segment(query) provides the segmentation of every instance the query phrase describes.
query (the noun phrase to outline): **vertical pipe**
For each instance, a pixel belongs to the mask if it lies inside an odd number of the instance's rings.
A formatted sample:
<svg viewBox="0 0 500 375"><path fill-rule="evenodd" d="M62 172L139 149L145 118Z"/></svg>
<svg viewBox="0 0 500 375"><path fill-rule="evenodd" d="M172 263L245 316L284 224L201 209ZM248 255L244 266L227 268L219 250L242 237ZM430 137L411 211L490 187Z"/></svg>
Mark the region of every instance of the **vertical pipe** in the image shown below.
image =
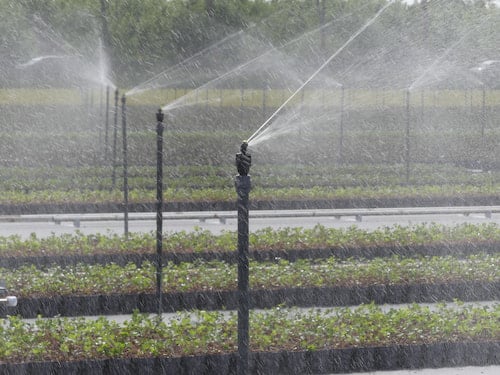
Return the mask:
<svg viewBox="0 0 500 375"><path fill-rule="evenodd" d="M87 112L88 124L88 129L91 130L92 128L92 121L94 117L94 92L92 88L88 89L89 97Z"/></svg>
<svg viewBox="0 0 500 375"><path fill-rule="evenodd" d="M486 91L484 86L483 84L482 91L482 107L481 126L481 141L483 145L484 143L484 138L486 119Z"/></svg>
<svg viewBox="0 0 500 375"><path fill-rule="evenodd" d="M265 86L262 91L262 113L263 119L265 122L266 118L266 111L267 113L266 103L267 91Z"/></svg>
<svg viewBox="0 0 500 375"><path fill-rule="evenodd" d="M245 84L241 83L240 92L240 128L243 123L244 111L244 85Z"/></svg>
<svg viewBox="0 0 500 375"><path fill-rule="evenodd" d="M424 122L424 113L425 103L424 105L425 98L424 89L422 89L421 92L421 119L420 119L422 126Z"/></svg>
<svg viewBox="0 0 500 375"><path fill-rule="evenodd" d="M162 212L163 208L163 139L164 123L163 125L164 115L160 108L156 114L157 124L156 130L157 134L157 173L156 180L157 184L156 207L156 248L157 258L156 281L156 288L158 304L158 315L161 319L162 309L162 260L163 218Z"/></svg>
<svg viewBox="0 0 500 375"><path fill-rule="evenodd" d="M209 102L209 91L208 86L205 91L206 97L205 106L205 110L208 110Z"/></svg>
<svg viewBox="0 0 500 375"><path fill-rule="evenodd" d="M341 85L340 109L339 131L339 141L338 160L338 164L343 164L343 160L344 156L343 154L344 140L344 116L345 94L345 90L344 85Z"/></svg>
<svg viewBox="0 0 500 375"><path fill-rule="evenodd" d="M470 110L471 116L474 112L473 107L473 93L474 91L471 87L470 96Z"/></svg>
<svg viewBox="0 0 500 375"><path fill-rule="evenodd" d="M104 116L103 113L103 106L104 108L103 99L104 95L103 94L103 87L101 84L99 87L99 113L98 138L99 144L102 145L103 132L103 128L102 125Z"/></svg>
<svg viewBox="0 0 500 375"><path fill-rule="evenodd" d="M407 89L406 94L406 120L405 143L405 153L406 173L406 184L409 184L410 174L410 91L411 90Z"/></svg>
<svg viewBox="0 0 500 375"><path fill-rule="evenodd" d="M128 165L127 158L128 160L127 149L127 141L126 118L126 98L124 94L121 99L122 105L122 125L123 155L123 183L124 205L124 230L125 238L128 239L128 229L129 225L128 214L129 210L128 193L129 188L128 185Z"/></svg>
<svg viewBox="0 0 500 375"><path fill-rule="evenodd" d="M249 216L248 209L249 195L251 184L250 176L238 175L235 180L235 184L238 198L237 200L238 216L238 346L237 375L249 375L249 301L250 297L249 290L249 259L248 261L249 245Z"/></svg>
<svg viewBox="0 0 500 375"><path fill-rule="evenodd" d="M115 189L116 185L116 169L117 165L116 164L117 143L117 139L118 117L118 105L119 93L117 88L115 91L115 104L114 117L113 138L112 161L112 189Z"/></svg>
<svg viewBox="0 0 500 375"><path fill-rule="evenodd" d="M108 137L109 125L109 102L110 90L109 86L106 86L106 98L105 119L105 135L104 144L105 142L104 148L105 146L104 157L105 163L109 162L108 161L109 141Z"/></svg>

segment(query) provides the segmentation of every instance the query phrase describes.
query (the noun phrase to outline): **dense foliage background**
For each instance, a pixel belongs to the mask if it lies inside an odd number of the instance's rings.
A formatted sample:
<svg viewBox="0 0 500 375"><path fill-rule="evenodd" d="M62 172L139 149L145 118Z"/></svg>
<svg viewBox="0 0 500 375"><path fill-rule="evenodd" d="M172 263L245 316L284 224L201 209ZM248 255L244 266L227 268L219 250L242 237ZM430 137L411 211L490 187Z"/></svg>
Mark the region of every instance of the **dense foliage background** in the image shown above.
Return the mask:
<svg viewBox="0 0 500 375"><path fill-rule="evenodd" d="M10 0L1 0L0 5L0 57L3 67L0 71L0 84L5 87L19 84L13 77L12 71L18 62L31 58L37 47L29 42L37 38L33 34L33 24L46 35L54 32L54 39L68 41L67 45L58 47L68 53L91 54L96 40L100 39L109 56L113 81L121 87L129 87L200 51L230 34L258 23L257 29L275 44L279 44L333 19L339 18L353 9L358 11L360 19L388 1L384 0L169 0ZM440 25L458 20L455 28L467 28L472 14L497 11L491 0L428 0L409 5L401 0L397 0L399 7L391 7L392 18L401 28L405 27L407 17L423 17L422 40L427 41L432 38L432 44L436 46L447 42L454 28L446 28L448 35L439 33ZM345 37L341 35L322 35L320 43L325 47ZM364 9L365 15L358 9Z"/></svg>

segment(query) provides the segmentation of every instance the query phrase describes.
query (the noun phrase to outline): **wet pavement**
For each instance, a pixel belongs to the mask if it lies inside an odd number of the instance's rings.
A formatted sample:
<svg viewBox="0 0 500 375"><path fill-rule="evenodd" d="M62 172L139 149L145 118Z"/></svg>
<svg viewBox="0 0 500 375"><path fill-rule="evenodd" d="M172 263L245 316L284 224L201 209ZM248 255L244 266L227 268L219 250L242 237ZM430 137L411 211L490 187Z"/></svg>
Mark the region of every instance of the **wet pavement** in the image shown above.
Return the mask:
<svg viewBox="0 0 500 375"><path fill-rule="evenodd" d="M331 217L300 217L250 218L249 227L250 231L255 231L268 227L276 228L285 227L296 227L311 228L318 224L331 228L345 228L356 226L361 229L372 230L382 227L397 225L405 226L423 223L437 223L449 226L453 226L465 223L477 224L490 223L500 224L500 214L494 213L489 217L479 213L466 215L462 214L429 214L407 215L391 215L369 216L363 217L362 221L358 221L355 217L345 216L339 218ZM22 238L28 238L33 232L40 238L47 237L51 235L73 234L80 232L84 234L94 234L99 233L120 234L124 233L124 225L123 221L81 221L79 228L69 221L60 223L35 221L31 222L0 222L0 236L18 235ZM175 219L177 220L164 220L163 224L164 232L192 231L196 228L209 231L215 234L219 234L223 231L235 231L237 227L237 219L227 219L224 223L216 219L210 219L203 221L194 219L186 220ZM129 221L129 232L147 233L156 230L156 220L151 220ZM287 210L279 210L275 212L284 212ZM202 213L207 214L208 210Z"/></svg>
<svg viewBox="0 0 500 375"><path fill-rule="evenodd" d="M487 366L485 367L464 367L448 368L426 369L417 369L405 370L387 371L367 372L359 373L349 373L349 375L361 374L366 375L500 375L500 366ZM342 375L348 375L346 374L339 374Z"/></svg>

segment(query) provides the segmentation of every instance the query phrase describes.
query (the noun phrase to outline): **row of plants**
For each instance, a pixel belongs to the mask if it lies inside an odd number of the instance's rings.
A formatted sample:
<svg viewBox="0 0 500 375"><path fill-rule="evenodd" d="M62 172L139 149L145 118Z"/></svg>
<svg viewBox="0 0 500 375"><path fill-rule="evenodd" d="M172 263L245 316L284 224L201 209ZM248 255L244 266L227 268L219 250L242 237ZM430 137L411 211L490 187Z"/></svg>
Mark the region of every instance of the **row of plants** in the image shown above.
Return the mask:
<svg viewBox="0 0 500 375"><path fill-rule="evenodd" d="M346 208L358 206L383 207L404 205L409 206L458 205L497 205L500 183L482 186L464 185L387 186L379 187L345 187L333 188L326 186L317 186L309 188L294 187L284 188L264 188L254 185L251 194L251 205L255 204L252 208L272 209L273 202L288 201L298 207L273 206L277 209L290 208L299 208L301 202L312 202L302 208ZM5 206L4 210L10 207L20 213L30 213L33 209L31 205L43 204L48 205L46 211L50 212L51 205L68 204L67 210L72 211L71 204L105 205L109 206L123 203L123 192L118 188L112 190L55 190L51 189L25 192L18 190L4 191L0 199L0 204ZM190 203L193 208L172 211L202 210L200 204L207 203L217 204L232 203L236 200L235 196L234 181L228 180L225 188L205 188L201 189L187 188L164 188L163 195L165 204ZM136 204L141 203L148 204L154 203L156 199L156 191L149 189L130 189L128 195L129 203ZM116 184L123 184L120 179ZM234 206L227 206L226 211ZM258 204L265 204L261 208Z"/></svg>
<svg viewBox="0 0 500 375"><path fill-rule="evenodd" d="M335 257L318 260L298 260L294 262L283 260L276 262L250 262L250 286L252 290L273 290L277 289L319 287L317 288L413 284L492 283L500 282L500 254L478 254L461 259L449 256L406 258L396 256L385 258L377 258L365 261L355 260L338 261ZM145 261L140 267L131 263L121 267L115 264L96 265L80 264L64 267L55 265L39 268L34 265L11 269L1 268L0 272L10 292L22 298L33 298L70 295L88 295L154 293L157 265ZM165 292L218 291L237 290L237 266L219 261L197 261L192 263L168 264L163 267L163 288Z"/></svg>
<svg viewBox="0 0 500 375"><path fill-rule="evenodd" d="M346 130L340 135L338 125L334 127L329 123L329 129L318 131L304 130L301 136L293 133L261 144L254 154L256 164L302 164L310 162L318 165L333 164L340 162L347 164L388 164L403 163L407 158L405 144L410 143L410 163L442 163L462 165L476 168L498 170L497 150L500 136L496 128L486 128L482 134L479 126L472 131L454 130L443 130L412 132L408 140L405 135L402 119L393 125L396 129L391 131L374 129ZM62 130L54 133L49 131L38 133L34 131L0 133L0 164L4 166L77 166L81 165L94 166L104 165L105 149L104 131L100 129L92 132L70 132ZM170 131L164 135L165 157L169 164L176 165L196 164L205 165L209 159L211 164L229 167L242 140L248 138L259 125L246 130L230 131L224 129L216 130ZM155 165L156 134L153 128L127 133L128 155L128 164L132 166ZM285 142L293 152L285 152L277 145ZM121 146L118 146L117 155L121 155ZM342 148L332 147L342 143Z"/></svg>
<svg viewBox="0 0 500 375"><path fill-rule="evenodd" d="M251 365L253 373L283 372L282 362L294 368L288 373L345 371L401 368L433 364L438 367L460 364L497 364L500 333L498 303L488 307L461 306L449 308L441 303L435 311L417 304L386 312L373 304L353 309L345 308L306 312L279 308L264 312L251 312ZM397 246L446 244L452 248L459 244L475 244L478 253L460 258L452 256L432 257L413 256L340 260L334 257L325 259L250 263L251 292L260 291L262 295L256 306L267 307L280 303L293 306L293 293L284 298L269 296L276 291L296 290L297 295L315 295L324 302L334 299L342 303L341 295L351 296L364 286L371 290L381 285L381 294L394 294L392 303L400 303L400 296L431 294L431 300L468 297L495 298L500 276L500 258L498 252L489 255L481 252L481 247L497 243L500 230L496 224L448 226L424 224L410 227L394 226L368 232L354 227L346 229L330 229L320 226L310 229L297 228L267 229L250 235L251 248L269 249L284 248L309 249L313 247L337 246L369 249L384 246ZM0 368L9 371L54 372L81 371L106 373L108 366L126 371L160 371L204 373L231 373L235 367L237 320L234 313L197 311L178 313L177 318L165 323L155 318L135 313L123 326L103 318L94 321L81 318L38 319L30 324L15 316L2 321L0 339ZM155 264L146 261L139 265L91 265L82 263L72 266L25 266L0 271L11 291L19 296L19 315L31 309L47 316L70 313L75 307L79 314L97 314L116 313L124 306L152 312L155 304ZM164 266L163 288L166 295L165 305L174 308L235 308L237 267L224 261L198 261L175 264L170 262ZM124 236L86 235L80 234L40 239L33 235L27 241L15 236L2 238L0 245L2 253L17 257L28 253L44 255L112 253L117 258L127 252L154 253L155 233ZM193 233L172 233L165 236L166 251L200 254L209 250L215 252L234 252L236 240L234 231L212 236L208 231L197 230ZM392 291L391 286L402 285L437 285L438 290L432 288ZM361 301L380 301L373 291L361 297ZM331 286L348 288L337 296ZM123 296L122 300L106 298L113 296ZM361 303L350 297L351 304ZM98 296L93 301L84 296ZM467 293L456 293L462 289L468 289ZM115 359L120 362L98 362ZM227 291L215 296L214 291Z"/></svg>
<svg viewBox="0 0 500 375"><path fill-rule="evenodd" d="M447 306L441 303L435 310L414 304L406 307L384 311L378 306L371 304L354 308L337 308L324 311L314 310L307 311L276 308L268 311L252 312L250 319L250 348L252 352L309 351L336 349L423 345L432 345L438 343L498 343L500 339L500 305L478 307L471 305ZM217 312L198 311L178 313L177 317L166 322L161 322L155 317L134 313L130 319L120 324L102 317L95 320L80 318L37 319L33 322L26 322L17 317L0 320L0 362L4 364L41 361L65 361L94 360L108 358L123 358L180 357L213 354L234 353L237 349L237 319L234 313L227 315ZM488 361L499 360L494 354Z"/></svg>
<svg viewBox="0 0 500 375"><path fill-rule="evenodd" d="M400 164L392 165L359 165L341 166L331 165L323 166L320 173L317 166L309 165L280 165L279 167L263 164L252 170L253 183L262 188L294 187L309 188L317 186L326 186L332 188L366 186L395 186L406 184L406 167ZM30 168L12 167L0 168L1 181L0 187L3 191L10 190L28 192L43 190L112 190L112 167L87 167ZM234 174L234 170L219 166L168 166L163 168L163 183L173 189L220 189L227 188ZM465 185L482 186L494 185L500 181L500 172L473 173L469 170L451 165L437 165L417 164L412 166L412 173L410 184L415 187L435 184L439 181L447 185ZM128 169L128 184L131 189L156 189L156 168L149 166L133 166ZM121 178L123 173L122 168L118 167L115 171L116 177Z"/></svg>
<svg viewBox="0 0 500 375"><path fill-rule="evenodd" d="M306 252L312 249L343 249L354 253L356 249L392 248L407 249L406 256L412 257L412 247L421 246L429 247L443 245L450 249L464 245L473 247L479 250L500 243L500 227L495 223L472 224L466 223L453 226L447 226L434 223L426 223L407 226L395 225L368 230L353 226L346 228L329 228L319 224L312 228L288 227L275 229L269 228L260 229L249 233L249 247L252 252L304 250ZM76 234L53 235L39 238L34 234L24 240L18 235L0 237L0 258L17 258L35 256L40 257L107 254L114 255L137 254L154 254L156 250L156 233L129 233L127 237L116 234L94 234L86 235L78 231ZM225 231L219 234L197 228L191 232L165 232L163 238L163 250L166 255L173 254L234 253L237 246L237 231Z"/></svg>

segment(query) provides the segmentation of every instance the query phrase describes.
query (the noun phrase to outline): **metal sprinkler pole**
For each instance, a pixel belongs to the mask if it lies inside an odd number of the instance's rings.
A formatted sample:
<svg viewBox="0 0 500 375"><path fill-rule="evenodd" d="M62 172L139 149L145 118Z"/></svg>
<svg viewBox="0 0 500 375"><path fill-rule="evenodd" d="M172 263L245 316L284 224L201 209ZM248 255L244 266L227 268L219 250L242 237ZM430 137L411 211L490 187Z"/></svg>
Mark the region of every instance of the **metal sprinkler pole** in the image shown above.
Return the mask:
<svg viewBox="0 0 500 375"><path fill-rule="evenodd" d="M236 154L236 164L239 175L235 176L235 186L237 194L238 230L238 342L237 375L249 375L249 314L250 304L249 281L249 214L248 210L249 194L251 187L251 180L248 174L251 164L251 156L247 151L248 144L245 140L241 145L240 152Z"/></svg>
<svg viewBox="0 0 500 375"><path fill-rule="evenodd" d="M124 234L126 239L128 239L129 225L129 220L128 216L129 208L128 194L129 190L128 183L128 165L127 158L128 160L127 149L127 142L126 119L126 98L124 94L121 99L122 105L122 129L123 151L123 183L124 205Z"/></svg>
<svg viewBox="0 0 500 375"><path fill-rule="evenodd" d="M157 261L156 279L158 306L158 316L161 320L162 308L162 238L163 230L162 226L163 222L163 217L162 213L163 207L163 139L164 123L163 125L164 115L161 109L159 109L156 115L157 123L157 179L156 177L157 183L156 218L156 239Z"/></svg>
<svg viewBox="0 0 500 375"><path fill-rule="evenodd" d="M411 121L410 116L410 89L407 89L406 94L406 119L405 142L405 152L406 174L406 184L408 185L409 184L410 174L410 125Z"/></svg>
<svg viewBox="0 0 500 375"><path fill-rule="evenodd" d="M119 92L117 88L115 91L115 103L114 118L113 139L112 160L112 189L115 189L116 183L116 159L117 139L118 117L118 108Z"/></svg>
<svg viewBox="0 0 500 375"><path fill-rule="evenodd" d="M106 97L105 118L105 135L104 144L105 142L104 149L104 158L106 164L108 160L109 142L108 138L109 122L109 105L110 87L106 85Z"/></svg>
<svg viewBox="0 0 500 375"><path fill-rule="evenodd" d="M103 111L104 106L103 101L104 94L103 93L103 89L104 91L103 85L99 85L99 117L98 136L98 140L102 145L103 133L102 124L104 116Z"/></svg>
<svg viewBox="0 0 500 375"><path fill-rule="evenodd" d="M338 164L341 165L343 164L344 155L343 147L344 149L344 116L345 94L345 90L344 85L341 85L340 109L339 133L339 141L338 160Z"/></svg>
<svg viewBox="0 0 500 375"><path fill-rule="evenodd" d="M486 114L486 91L484 83L482 86L482 107L481 126L481 142L484 146L485 137L484 139L485 132Z"/></svg>

